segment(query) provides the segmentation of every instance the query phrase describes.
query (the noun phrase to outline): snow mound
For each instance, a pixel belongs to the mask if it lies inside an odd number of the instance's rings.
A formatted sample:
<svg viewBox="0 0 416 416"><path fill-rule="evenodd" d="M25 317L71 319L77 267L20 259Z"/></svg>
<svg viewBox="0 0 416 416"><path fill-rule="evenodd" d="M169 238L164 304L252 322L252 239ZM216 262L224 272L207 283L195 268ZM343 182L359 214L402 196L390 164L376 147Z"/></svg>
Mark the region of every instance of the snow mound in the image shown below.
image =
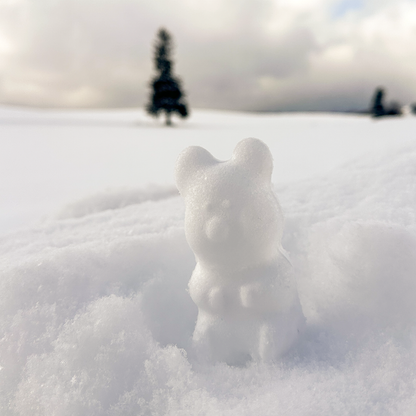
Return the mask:
<svg viewBox="0 0 416 416"><path fill-rule="evenodd" d="M253 415L289 414L294 416L370 414L411 416L416 410L416 315L414 305L416 297L416 145L378 158L363 159L343 167L327 176L279 187L278 194L286 218L283 245L291 254L291 260L297 274L299 295L307 321L306 331L295 346L281 361L267 364L251 362L244 367L234 367L223 364L209 365L198 360L191 339L197 317L197 309L186 290L195 262L184 235L184 205L179 197L165 198L98 212L83 216L49 220L41 225L0 237L0 413L5 416L88 415Z"/></svg>
<svg viewBox="0 0 416 416"><path fill-rule="evenodd" d="M81 217L102 211L123 208L129 205L143 203L149 201L156 201L172 197L178 194L176 188L172 186L151 185L146 188L138 189L134 190L128 189L108 190L85 198L67 205L56 215L56 219L77 218Z"/></svg>

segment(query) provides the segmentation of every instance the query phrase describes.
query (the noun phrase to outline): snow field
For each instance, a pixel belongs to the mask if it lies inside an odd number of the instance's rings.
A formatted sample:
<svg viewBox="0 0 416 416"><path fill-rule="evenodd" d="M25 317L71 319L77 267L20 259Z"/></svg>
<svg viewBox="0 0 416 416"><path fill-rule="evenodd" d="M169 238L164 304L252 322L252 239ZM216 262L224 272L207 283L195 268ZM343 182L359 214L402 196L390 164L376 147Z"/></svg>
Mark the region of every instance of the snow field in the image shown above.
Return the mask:
<svg viewBox="0 0 416 416"><path fill-rule="evenodd" d="M350 160L366 154L413 143L416 118L411 117L378 122L365 117L318 114L251 114L196 110L189 121L179 123L167 131L161 122L156 123L145 116L143 112L134 110L92 111L60 111L7 108L0 108L0 234L24 226L61 209L70 201L85 199L108 190L128 191L145 187L149 184L172 185L175 162L178 154L188 146L198 145L207 149L220 160L228 160L237 142L248 137L257 137L268 145L274 157L273 183L284 184L305 179L320 174L324 174Z"/></svg>
<svg viewBox="0 0 416 416"><path fill-rule="evenodd" d="M170 187L152 187L95 194L63 208L52 218L0 236L0 413L5 416L50 415L69 416L112 415L295 415L413 415L416 410L416 310L414 306L416 293L416 147L404 134L411 135L412 119L367 125L363 120L345 117L336 127L345 126L343 133L357 131L373 134L380 129L386 132L376 146L380 151L360 157L361 150L378 139L373 137L355 152L360 158L327 173L301 180L275 181L277 194L285 216L284 248L288 251L297 276L299 294L307 322L305 334L282 360L271 364L251 363L244 367L234 367L224 364L208 365L198 360L190 344L198 310L186 290L195 262L184 236L184 207L181 198ZM197 140L219 158L229 158L228 144L219 151ZM315 159L321 157L328 137L315 141ZM279 165L276 143L270 146L277 170ZM299 120L312 131L313 116Z"/></svg>

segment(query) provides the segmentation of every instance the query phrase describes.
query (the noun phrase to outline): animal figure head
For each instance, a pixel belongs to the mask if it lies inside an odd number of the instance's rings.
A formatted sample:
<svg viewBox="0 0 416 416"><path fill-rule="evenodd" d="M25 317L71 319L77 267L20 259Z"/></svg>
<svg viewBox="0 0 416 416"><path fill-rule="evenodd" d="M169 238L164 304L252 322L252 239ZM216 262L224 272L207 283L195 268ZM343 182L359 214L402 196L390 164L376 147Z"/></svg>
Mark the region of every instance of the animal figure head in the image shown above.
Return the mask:
<svg viewBox="0 0 416 416"><path fill-rule="evenodd" d="M176 167L176 184L185 201L186 208L185 223L185 231L188 242L198 261L206 267L229 269L238 269L271 260L277 256L281 240L283 220L280 207L272 191L271 184L271 176L273 168L272 156L267 146L258 139L249 138L242 141L237 145L230 160L223 162L216 159L207 151L200 147L189 147L182 152L178 159Z"/></svg>

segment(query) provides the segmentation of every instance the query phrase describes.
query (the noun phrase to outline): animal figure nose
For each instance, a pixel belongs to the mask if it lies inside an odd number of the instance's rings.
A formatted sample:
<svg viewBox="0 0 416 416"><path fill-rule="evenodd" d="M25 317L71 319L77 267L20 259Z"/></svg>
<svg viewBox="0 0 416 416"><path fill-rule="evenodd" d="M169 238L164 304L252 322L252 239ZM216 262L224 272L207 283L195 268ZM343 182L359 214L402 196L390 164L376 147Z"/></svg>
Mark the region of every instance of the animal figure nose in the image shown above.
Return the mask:
<svg viewBox="0 0 416 416"><path fill-rule="evenodd" d="M229 234L229 227L224 219L218 216L214 216L206 223L205 230L208 239L214 242L221 242L226 240Z"/></svg>

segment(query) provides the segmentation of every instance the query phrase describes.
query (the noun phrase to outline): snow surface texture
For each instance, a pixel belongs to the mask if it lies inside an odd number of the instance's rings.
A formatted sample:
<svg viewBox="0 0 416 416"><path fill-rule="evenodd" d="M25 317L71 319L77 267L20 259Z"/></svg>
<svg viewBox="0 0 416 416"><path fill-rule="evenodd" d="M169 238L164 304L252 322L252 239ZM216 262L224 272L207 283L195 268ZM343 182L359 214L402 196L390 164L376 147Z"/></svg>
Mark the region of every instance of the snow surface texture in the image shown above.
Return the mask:
<svg viewBox="0 0 416 416"><path fill-rule="evenodd" d="M383 153L364 156L323 175L304 180L280 182L276 189L286 219L282 243L289 252L298 280L298 293L308 325L299 341L279 363L251 363L244 367L203 363L194 357L191 341L198 310L186 290L196 260L185 239L183 202L180 196L125 205L125 195L114 191L113 209L100 210L103 196L87 197L83 211L89 215L50 219L0 237L0 412L1 416L182 415L286 415L297 416L372 415L413 416L416 412L416 146L414 142L415 118L377 122L358 117L229 115L224 113L218 120L212 114L202 130L181 128L170 130L179 143L178 153L170 152L172 160L187 144L179 140L188 131L195 144L208 148L211 139L214 154L226 158L241 137L254 136L266 139L275 161L275 172L292 163L300 169L298 161L283 162L294 148L324 164L335 148L383 148L387 142L393 144ZM75 154L78 147L93 168L100 148L85 154L94 127L46 128L32 125L24 129L31 156L39 149L42 134L56 136ZM123 128L99 129L99 135L115 135L113 153L121 145ZM10 124L1 130L11 147L23 144ZM70 178L77 183L88 180L87 169L77 164L78 173ZM15 154L32 167L33 160L16 150ZM283 144L270 138L272 134L290 138ZM165 141L155 141L154 155L159 154ZM166 134L166 129L148 128L145 133ZM235 142L229 143L226 138L235 135ZM141 129L127 131L137 136ZM160 171L164 166L152 159ZM57 177L64 188L64 176ZM0 168L8 166L4 158ZM64 133L71 137L66 143ZM122 152L128 157L135 153Z"/></svg>
<svg viewBox="0 0 416 416"><path fill-rule="evenodd" d="M179 156L176 167L176 184L185 201L185 234L188 242L195 255L197 263L189 283L189 294L198 307L198 316L193 337L195 347L200 358L210 361L224 361L230 364L242 364L249 360L268 361L279 357L287 351L297 338L304 325L304 318L297 293L296 282L288 259L282 254L281 241L283 230L283 217L280 206L272 190L271 179L273 167L273 158L267 146L259 140L250 138L242 141L237 145L230 160L223 162L216 159L206 150L201 147L188 147Z"/></svg>

